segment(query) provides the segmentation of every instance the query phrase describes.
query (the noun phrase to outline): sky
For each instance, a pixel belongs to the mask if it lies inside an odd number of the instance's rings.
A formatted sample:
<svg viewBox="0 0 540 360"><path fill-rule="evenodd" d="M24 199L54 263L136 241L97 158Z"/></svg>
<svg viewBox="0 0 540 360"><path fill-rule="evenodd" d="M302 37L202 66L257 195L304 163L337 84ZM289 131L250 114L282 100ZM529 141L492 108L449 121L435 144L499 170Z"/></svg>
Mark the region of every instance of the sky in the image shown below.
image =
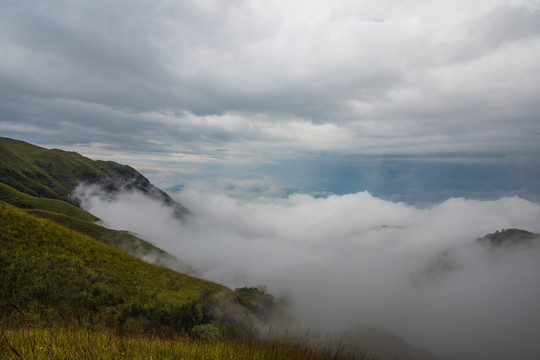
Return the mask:
<svg viewBox="0 0 540 360"><path fill-rule="evenodd" d="M48 1L0 0L0 134L41 145L76 151L88 157L130 164L163 187L171 188L187 179L271 179L290 193L346 194L366 190L378 196L410 202L439 202L451 197L487 199L516 195L540 202L540 127L540 2L495 0L389 1L226 1L208 0L186 1Z"/></svg>
<svg viewBox="0 0 540 360"><path fill-rule="evenodd" d="M194 214L181 224L170 218L169 210L133 192L108 200L83 187L77 193L84 207L99 216L107 226L132 231L186 261L204 277L233 287L265 285L273 295L287 297L299 322L324 331L344 331L362 323L387 329L447 360L539 358L540 350L536 337L540 330L539 246L494 250L478 244L477 238L508 227L540 233L540 2L497 0L259 1L87 0L0 0L0 134L47 147L75 151L94 159L110 160L133 166L183 204Z"/></svg>

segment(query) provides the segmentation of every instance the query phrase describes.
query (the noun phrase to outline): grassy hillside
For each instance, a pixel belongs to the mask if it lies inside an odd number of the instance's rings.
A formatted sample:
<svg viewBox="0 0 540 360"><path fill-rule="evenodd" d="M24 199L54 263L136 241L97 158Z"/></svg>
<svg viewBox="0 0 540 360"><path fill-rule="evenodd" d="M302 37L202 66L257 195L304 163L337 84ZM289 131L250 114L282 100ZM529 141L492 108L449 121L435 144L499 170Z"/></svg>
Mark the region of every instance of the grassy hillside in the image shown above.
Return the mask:
<svg viewBox="0 0 540 360"><path fill-rule="evenodd" d="M49 150L17 140L6 138L0 138L0 177L4 183L18 190L35 196L59 199L71 202L70 195L74 187L82 180L91 180L100 176L115 175L103 162L95 162L76 153L53 149ZM126 166L124 173L129 172Z"/></svg>
<svg viewBox="0 0 540 360"><path fill-rule="evenodd" d="M15 319L18 313L33 314L40 321L47 322L70 321L76 319L125 331L171 333L190 331L196 326L213 323L217 330L232 325L246 325L250 313L240 305L232 291L220 285L185 275L157 266L151 265L110 246L50 221L30 215L4 202L0 202L0 280L0 306L4 320Z"/></svg>
<svg viewBox="0 0 540 360"><path fill-rule="evenodd" d="M33 196L57 199L76 204L71 195L76 186L82 182L101 185L105 190L112 194L122 189L136 190L161 201L174 208L176 216L180 218L190 212L172 199L165 193L151 184L144 176L129 166L120 164L110 161L94 161L77 153L54 149L47 149L21 141L8 138L0 137L0 181L17 190Z"/></svg>
<svg viewBox="0 0 540 360"><path fill-rule="evenodd" d="M124 359L135 360L149 360L153 359L166 360L221 360L225 359L244 360L343 360L348 359L367 360L367 357L360 354L356 356L345 354L337 350L323 349L320 344L316 345L308 345L302 342L268 341L253 339L249 341L234 339L229 339L225 341L203 341L195 340L185 337L163 338L137 335L121 336L108 330L92 331L78 327L73 329L69 329L54 327L44 329L36 328L12 329L4 329L0 328L0 357L4 360L18 360L22 359L45 360L53 359L58 360L89 359L112 360Z"/></svg>
<svg viewBox="0 0 540 360"><path fill-rule="evenodd" d="M44 198L40 198L23 193L1 182L0 183L0 200L2 200L17 207L25 209L37 209L51 211L57 213L66 215L73 218L88 221L95 221L99 220L98 218L86 211L74 205L61 200Z"/></svg>
<svg viewBox="0 0 540 360"><path fill-rule="evenodd" d="M125 252L150 263L162 266L185 273L194 273L194 270L185 263L176 257L140 238L126 231L108 229L93 222L72 218L72 217L49 211L41 210L31 209L24 212L40 217L51 220L58 224L82 234L90 236L107 244L115 247Z"/></svg>
<svg viewBox="0 0 540 360"><path fill-rule="evenodd" d="M184 272L194 272L184 262L147 242L127 232L108 229L94 223L98 218L75 205L70 196L72 189L81 181L98 181L114 193L115 187L132 186L143 192L158 194L158 197L162 196L162 200L169 197L150 184L147 179L130 167L110 162L94 161L76 153L59 150L50 150L20 141L6 138L0 138L0 199L37 216L52 220L61 225L99 240L149 262ZM174 204L171 199L169 204L179 210L178 214L186 214L180 204Z"/></svg>
<svg viewBox="0 0 540 360"><path fill-rule="evenodd" d="M27 213L51 220L70 229L92 237L122 250L132 255L151 263L171 268L178 271L192 273L193 271L190 267L179 259L128 232L109 229L94 223L98 218L87 212L73 205L60 200L43 198L38 198L18 191L0 182L0 199L10 204L18 207L24 209Z"/></svg>

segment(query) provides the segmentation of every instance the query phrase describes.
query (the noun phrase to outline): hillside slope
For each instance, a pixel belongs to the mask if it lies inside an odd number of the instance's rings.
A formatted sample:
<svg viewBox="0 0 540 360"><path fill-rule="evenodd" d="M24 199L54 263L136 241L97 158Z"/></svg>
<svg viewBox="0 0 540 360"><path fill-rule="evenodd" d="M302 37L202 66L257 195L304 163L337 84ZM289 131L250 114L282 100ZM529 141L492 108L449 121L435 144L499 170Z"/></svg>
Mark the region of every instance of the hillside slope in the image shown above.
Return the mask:
<svg viewBox="0 0 540 360"><path fill-rule="evenodd" d="M19 313L32 314L40 321L72 321L76 319L125 331L134 331L168 333L191 331L196 325L211 324L221 329L230 325L248 327L250 317L248 309L241 306L234 293L226 287L144 262L117 249L48 220L33 216L4 202L0 202L0 277L0 307L3 320L15 321Z"/></svg>
<svg viewBox="0 0 540 360"><path fill-rule="evenodd" d="M101 186L105 191L112 195L121 190L131 190L138 191L154 199L160 200L166 205L172 207L177 218L183 218L190 211L167 195L167 194L150 183L148 179L131 167L110 161L95 161L74 152L69 152L57 149L47 149L21 141L8 138L0 137L0 181L20 191L33 196L57 199L76 204L76 200L71 197L74 190L80 183L96 184Z"/></svg>
<svg viewBox="0 0 540 360"><path fill-rule="evenodd" d="M191 269L179 259L128 232L108 229L96 223L99 219L79 207L70 194L81 182L96 185L111 197L123 190L136 191L171 206L180 220L190 212L153 185L142 175L130 167L112 162L95 161L72 152L46 149L17 140L0 137L0 315L0 320L16 321L17 314L25 314L46 323L77 319L119 330L167 333L190 332L194 327L203 326L204 331L234 334L236 330L246 331L260 314L245 305L245 297L223 286L171 270L192 273Z"/></svg>
<svg viewBox="0 0 540 360"><path fill-rule="evenodd" d="M0 200L4 201L21 209L35 209L51 211L56 213L65 215L75 219L86 221L97 221L99 219L90 213L70 203L60 200L33 196L19 191L1 182L0 183ZM4 179L1 177L0 181Z"/></svg>
<svg viewBox="0 0 540 360"><path fill-rule="evenodd" d="M61 200L35 197L16 190L7 185L0 182L0 200L25 210L25 212L44 218L51 220L70 229L92 237L105 243L113 246L141 259L151 263L171 268L171 269L187 273L193 273L193 270L181 260L146 241L139 238L125 231L113 230L106 228L95 223L99 219L88 212L76 206Z"/></svg>
<svg viewBox="0 0 540 360"><path fill-rule="evenodd" d="M152 264L166 267L179 272L190 274L194 274L194 270L188 266L185 262L144 240L126 231L114 230L107 228L92 222L78 219L51 211L32 209L25 211L26 213L51 220L58 224L82 234L90 236L96 239Z"/></svg>

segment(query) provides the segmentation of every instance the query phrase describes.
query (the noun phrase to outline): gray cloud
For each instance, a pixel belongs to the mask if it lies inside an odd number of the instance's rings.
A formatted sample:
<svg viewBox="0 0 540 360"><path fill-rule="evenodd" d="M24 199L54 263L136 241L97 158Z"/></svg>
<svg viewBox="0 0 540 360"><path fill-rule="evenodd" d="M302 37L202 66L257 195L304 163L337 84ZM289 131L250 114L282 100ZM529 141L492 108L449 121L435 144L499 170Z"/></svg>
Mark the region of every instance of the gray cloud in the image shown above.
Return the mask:
<svg viewBox="0 0 540 360"><path fill-rule="evenodd" d="M375 121L394 129L406 117L414 129L432 134L445 133L447 122L474 116L476 123L489 124L491 114L486 106L508 101L514 123L530 116L532 110L538 110L531 95L538 85L515 76L529 77L538 70L534 54L538 52L538 8L528 3L514 4L493 1L440 3L440 8L413 1L406 3L385 2L375 6L364 3L331 4L322 1L305 3L218 2L205 4L197 2L70 2L56 1L47 3L21 2L4 3L2 14L2 70L3 90L23 96L25 105L35 104L35 98L62 98L126 110L128 114L161 111L189 112L204 115L244 112L246 117L259 113L285 114L315 122ZM84 117L59 118L63 115L52 109L52 115L62 120L90 126ZM351 110L350 102L376 109L375 113ZM417 125L418 117L429 117L430 130ZM134 121L114 119L126 127ZM523 100L533 107L521 110ZM95 124L106 130L111 130L106 124ZM506 78L514 78L514 84L506 82Z"/></svg>
<svg viewBox="0 0 540 360"><path fill-rule="evenodd" d="M540 57L539 7L536 2L495 0L426 2L304 1L233 1L129 1L44 1L2 2L0 16L0 133L47 146L67 148L95 158L116 159L142 169L183 169L208 175L209 164L256 166L289 162L317 161L321 154L339 160L355 156L395 154L417 156L487 154L485 161L491 161L493 154L533 159L540 155L538 120L540 105L535 95L540 93Z"/></svg>
<svg viewBox="0 0 540 360"><path fill-rule="evenodd" d="M424 347L444 359L480 359L535 358L540 352L536 339L540 318L537 304L540 299L537 283L539 246L493 249L480 245L475 239L498 229L516 227L539 232L540 206L517 197L488 201L476 201L456 198L424 208L386 201L364 193L314 198L308 195L292 194L286 198L272 197L276 192L265 179L255 182L224 183L219 186L197 182L188 183L176 197L195 214L183 225L173 221L166 210L136 194L125 194L110 202L83 194L84 206L113 227L134 231L189 263L205 277L232 286L253 286L264 284L277 296L288 296L293 315L303 325L323 332L344 332L359 324L374 325L397 333L411 343ZM445 257L449 267L433 270L441 256Z"/></svg>

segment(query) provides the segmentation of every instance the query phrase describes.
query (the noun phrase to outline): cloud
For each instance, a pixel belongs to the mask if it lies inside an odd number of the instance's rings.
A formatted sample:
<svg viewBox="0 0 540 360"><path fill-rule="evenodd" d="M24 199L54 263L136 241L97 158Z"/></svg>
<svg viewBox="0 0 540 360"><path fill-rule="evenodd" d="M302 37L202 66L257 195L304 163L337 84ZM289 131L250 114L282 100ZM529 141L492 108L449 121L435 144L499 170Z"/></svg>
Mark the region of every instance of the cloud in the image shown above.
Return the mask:
<svg viewBox="0 0 540 360"><path fill-rule="evenodd" d="M450 359L479 359L533 358L540 354L536 338L540 324L540 290L537 285L539 246L495 250L478 244L474 239L499 229L513 227L539 232L540 205L515 196L492 201L480 201L455 198L427 207L418 207L382 200L365 192L317 198L303 194L292 194L287 197L265 196L265 188L255 196L246 195L269 181L264 179L250 183L221 183L214 187L199 182L188 182L176 196L194 215L183 224L175 223L163 209L134 193L120 195L114 202L88 196L82 204L112 227L131 230L189 263L206 278L234 287L264 285L277 296L287 296L291 304L291 311L301 324L325 332L343 332L359 324L369 324L393 331L415 345L422 346L439 356ZM447 265L437 266L442 261Z"/></svg>
<svg viewBox="0 0 540 360"><path fill-rule="evenodd" d="M393 2L341 1L251 2L200 1L75 2L58 0L45 2L4 2L0 14L0 95L0 129L4 134L43 144L73 145L92 153L88 144L101 143L136 159L137 151L189 155L197 162L280 161L284 156L300 158L307 152L327 151L339 154L415 154L474 151L539 152L536 115L540 110L534 94L539 92L537 55L540 51L539 11L536 2L494 1L441 1L435 5L421 1Z"/></svg>

